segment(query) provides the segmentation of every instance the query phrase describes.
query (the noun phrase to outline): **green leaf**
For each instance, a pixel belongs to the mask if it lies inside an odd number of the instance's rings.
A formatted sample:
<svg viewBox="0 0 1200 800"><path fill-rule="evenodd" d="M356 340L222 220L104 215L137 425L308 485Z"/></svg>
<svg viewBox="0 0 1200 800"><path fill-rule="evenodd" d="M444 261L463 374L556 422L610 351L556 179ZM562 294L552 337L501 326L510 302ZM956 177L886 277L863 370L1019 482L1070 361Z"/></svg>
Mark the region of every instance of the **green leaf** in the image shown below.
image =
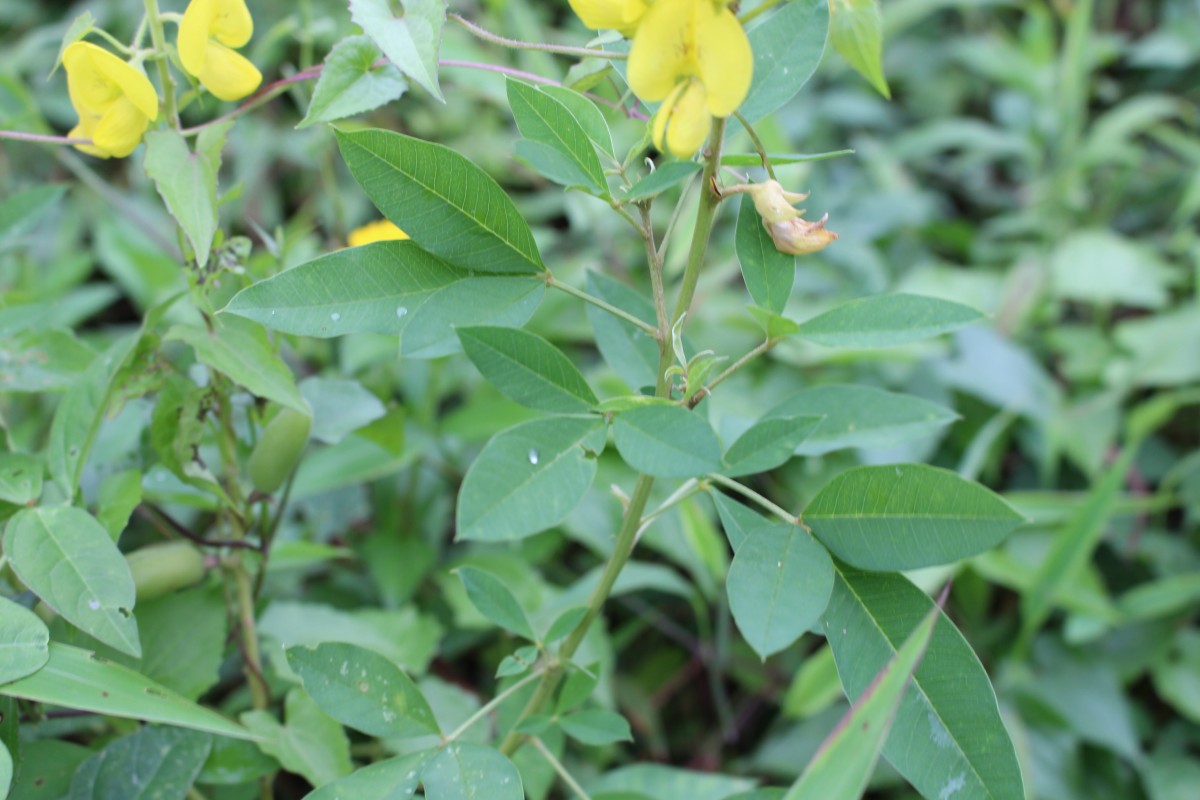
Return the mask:
<svg viewBox="0 0 1200 800"><path fill-rule="evenodd" d="M561 717L559 723L565 733L572 738L586 745L601 746L621 741L632 741L633 737L628 721L621 715L611 711L595 709L575 712Z"/></svg>
<svg viewBox="0 0 1200 800"><path fill-rule="evenodd" d="M857 72L861 74L884 97L890 99L891 95L883 69L882 61L883 39L883 20L877 0L835 0L831 5L830 39L835 48Z"/></svg>
<svg viewBox="0 0 1200 800"><path fill-rule="evenodd" d="M0 683L5 683L34 673L43 667L49 659L49 630L39 617L31 611L7 599L0 598L0 675Z"/></svg>
<svg viewBox="0 0 1200 800"><path fill-rule="evenodd" d="M777 524L756 530L738 548L728 573L727 588L731 612L744 638L763 659L788 647L815 623L828 602L833 585L833 565L828 553L809 533L796 525Z"/></svg>
<svg viewBox="0 0 1200 800"><path fill-rule="evenodd" d="M986 488L945 470L923 464L854 467L833 478L811 501L802 515L819 539L839 558L862 569L897 571L950 563L990 550L1025 520L1004 501Z"/></svg>
<svg viewBox="0 0 1200 800"><path fill-rule="evenodd" d="M454 742L442 748L426 764L421 774L427 800L524 800L525 795L520 774L511 761L495 749L477 744Z"/></svg>
<svg viewBox="0 0 1200 800"><path fill-rule="evenodd" d="M587 182L583 185L597 195L607 196L609 192L603 170L591 139L581 124L566 106L553 97L528 84L509 78L506 82L509 103L521 134L528 139L551 148L567 159Z"/></svg>
<svg viewBox="0 0 1200 800"><path fill-rule="evenodd" d="M795 256L779 251L766 230L750 196L745 194L742 199L736 227L735 247L743 278L750 295L759 306L775 312L781 312L788 301L795 276Z"/></svg>
<svg viewBox="0 0 1200 800"><path fill-rule="evenodd" d="M585 413L597 402L597 398L578 369L569 358L543 337L516 328L477 326L457 329L457 333L467 355L487 380L512 400L533 409L554 413Z"/></svg>
<svg viewBox="0 0 1200 800"><path fill-rule="evenodd" d="M924 339L954 330L982 319L981 313L964 305L936 298L905 294L891 294L864 298L846 303L801 324L798 337L829 347L875 348L896 346Z"/></svg>
<svg viewBox="0 0 1200 800"><path fill-rule="evenodd" d="M493 541L524 538L558 524L574 509L591 485L597 470L595 454L603 448L604 420L598 417L558 417L530 421L501 432L486 445L465 476L457 503L457 539Z"/></svg>
<svg viewBox="0 0 1200 800"><path fill-rule="evenodd" d="M702 165L692 161L680 161L676 160L664 163L655 168L654 171L637 181L628 191L623 199L627 202L641 202L654 197L671 188L680 184L702 170Z"/></svg>
<svg viewBox="0 0 1200 800"><path fill-rule="evenodd" d="M149 679L157 682L188 699L195 700L218 682L228 634L228 617L223 595L218 586L202 585L195 588L170 594L138 605L138 622L144 654L139 664L129 664ZM179 620L187 620L187 625L181 625Z"/></svg>
<svg viewBox="0 0 1200 800"><path fill-rule="evenodd" d="M884 755L924 797L950 796L999 800L1021 800L1025 797L1019 765L997 705L996 697L984 668L956 627L942 614L923 660L898 711ZM860 695L936 604L901 575L862 572L839 564L833 594L822 621L848 696Z"/></svg>
<svg viewBox="0 0 1200 800"><path fill-rule="evenodd" d="M779 166L825 160L854 154L856 151L849 149L810 154L798 153L768 153L768 158L774 166ZM757 153L748 153L744 154L723 154L721 160L723 166L756 167L761 166L761 156Z"/></svg>
<svg viewBox="0 0 1200 800"><path fill-rule="evenodd" d="M88 651L51 641L49 661L41 670L20 680L0 686L0 694L106 715L160 723L241 739L255 739L254 735L241 726L213 711L198 705L133 671L103 659Z"/></svg>
<svg viewBox="0 0 1200 800"><path fill-rule="evenodd" d="M6 392L56 392L68 389L78 381L80 375L96 358L95 350L78 340L69 330L22 330L10 336L5 335L0 346L0 387Z"/></svg>
<svg viewBox="0 0 1200 800"><path fill-rule="evenodd" d="M455 570L463 584L469 599L476 609L488 619L506 630L534 642L537 638L524 610L514 595L502 581L491 573L468 566L462 566Z"/></svg>
<svg viewBox="0 0 1200 800"><path fill-rule="evenodd" d="M771 520L752 510L743 504L717 491L712 491L711 495L732 550L736 553L747 539L758 530L776 525L779 523Z"/></svg>
<svg viewBox="0 0 1200 800"><path fill-rule="evenodd" d="M115 543L128 524L129 518L142 501L142 472L136 468L108 475L100 485L97 501L97 519L108 532Z"/></svg>
<svg viewBox="0 0 1200 800"><path fill-rule="evenodd" d="M388 131L366 130L353 133L337 131L338 145L351 172L383 214L400 227L425 250L459 267L493 273L540 273L546 271L529 226L506 193L486 172L450 148Z"/></svg>
<svg viewBox="0 0 1200 800"><path fill-rule="evenodd" d="M725 467L720 471L733 477L769 471L787 462L810 434L822 424L823 416L768 416L758 421L742 434L730 447L724 455Z"/></svg>
<svg viewBox="0 0 1200 800"><path fill-rule="evenodd" d="M135 587L128 565L106 530L87 512L74 507L60 506L22 510L11 519L4 540L4 551L18 577L49 606L73 624L108 645L136 657L141 655L137 624L131 613L135 600Z"/></svg>
<svg viewBox="0 0 1200 800"><path fill-rule="evenodd" d="M259 746L265 753L276 758L284 768L302 776L317 788L349 775L353 771L349 742L341 725L322 711L320 707L301 689L295 688L288 692L285 702L286 725L282 725L267 711L250 711L241 715L242 722L260 738Z"/></svg>
<svg viewBox="0 0 1200 800"><path fill-rule="evenodd" d="M393 3L388 0L350 0L351 19L377 44L389 61L411 79L423 87L439 100L444 101L438 81L438 55L446 13L446 3L442 0L401 0L396 5L403 5L403 15L397 18L393 12Z"/></svg>
<svg viewBox="0 0 1200 800"><path fill-rule="evenodd" d="M0 501L22 506L35 502L42 495L44 467L40 459L22 453L0 452Z"/></svg>
<svg viewBox="0 0 1200 800"><path fill-rule="evenodd" d="M575 163L571 158L552 146L528 139L522 139L515 142L514 153L516 158L547 179L566 187L590 188L592 180Z"/></svg>
<svg viewBox="0 0 1200 800"><path fill-rule="evenodd" d="M235 383L255 395L278 403L308 416L311 412L296 386L293 374L286 364L274 350L261 327L236 320L211 329L178 325L172 327L164 337L164 342L181 341L192 347L198 360L212 369L225 375Z"/></svg>
<svg viewBox="0 0 1200 800"><path fill-rule="evenodd" d="M568 609L557 616L548 628L544 638L545 644L552 644L564 638L582 622L587 617L587 608L582 606L577 606Z"/></svg>
<svg viewBox="0 0 1200 800"><path fill-rule="evenodd" d="M18 235L32 225L60 199L66 190L66 184L43 184L10 195L0 203L0 246L6 245L9 239Z"/></svg>
<svg viewBox="0 0 1200 800"><path fill-rule="evenodd" d="M427 751L382 760L356 770L353 774L330 783L307 795L304 800L349 800L353 798L361 800L410 800L414 795L420 783L422 768L429 755Z"/></svg>
<svg viewBox="0 0 1200 800"><path fill-rule="evenodd" d="M93 755L93 750L59 739L39 739L22 743L20 750L20 768L13 785L9 800L63 800L68 794L73 776L79 765Z"/></svg>
<svg viewBox="0 0 1200 800"><path fill-rule="evenodd" d="M485 323L510 326L523 324L537 307L545 290L545 282L537 278L475 274L437 258L410 241L385 241L331 253L251 286L234 296L221 312L252 319L274 330L306 336L327 337L356 333L400 335L400 354L412 357L437 357L459 349L454 325Z"/></svg>
<svg viewBox="0 0 1200 800"><path fill-rule="evenodd" d="M212 738L206 734L185 730L146 726L130 735L111 742L79 767L71 784L70 800L159 800L163 798L183 798L192 786L212 748Z"/></svg>
<svg viewBox="0 0 1200 800"><path fill-rule="evenodd" d="M324 712L345 725L373 736L404 738L414 738L442 733L431 708L420 691L407 675L389 659L375 652L352 644L331 642L311 647L292 647L287 650L288 665L300 676L308 693Z"/></svg>
<svg viewBox="0 0 1200 800"><path fill-rule="evenodd" d="M771 409L762 418L809 416L824 416L823 420L797 448L796 454L814 456L849 447L886 448L929 436L959 418L953 411L924 399L861 385L827 385L806 389Z"/></svg>
<svg viewBox="0 0 1200 800"><path fill-rule="evenodd" d="M313 418L311 437L328 444L336 444L353 432L385 416L388 410L375 394L353 380L312 376L300 382L298 388L312 410Z"/></svg>
<svg viewBox="0 0 1200 800"><path fill-rule="evenodd" d="M606 362L630 388L655 387L658 362L658 345L644 330L588 303L585 312L595 334L597 345ZM651 325L655 325L655 311L649 300L629 287L605 275L589 271L587 284L589 293Z"/></svg>
<svg viewBox="0 0 1200 800"><path fill-rule="evenodd" d="M377 67L376 62L381 60L383 52L367 34L348 37L336 43L326 58L305 117L296 127L303 128L319 122L329 122L372 110L400 98L409 88L399 68L390 62Z"/></svg>
<svg viewBox="0 0 1200 800"><path fill-rule="evenodd" d="M86 37L95 27L95 20L90 10L83 12L74 18L64 33L62 41L53 67L47 78L52 78L61 64L64 51L73 43Z"/></svg>
<svg viewBox="0 0 1200 800"><path fill-rule="evenodd" d="M607 154L613 154L614 150L610 130L604 115L592 100L567 86L547 85L538 86L538 91L550 96L565 106L576 119L594 145Z"/></svg>
<svg viewBox="0 0 1200 800"><path fill-rule="evenodd" d="M168 210L189 239L198 267L202 269L207 265L218 222L217 205L218 174L221 164L221 152L228 132L232 125L231 120L204 128L197 139L196 152L192 152L181 134L171 129L154 130L145 133L146 153L144 166L147 175L154 183Z"/></svg>
<svg viewBox="0 0 1200 800"><path fill-rule="evenodd" d="M653 800L724 800L734 793L751 790L756 782L752 779L728 776L710 772L699 772L650 763L641 763L627 766L608 772L587 786L588 793L594 797L608 793L630 792L644 795Z"/></svg>
<svg viewBox="0 0 1200 800"><path fill-rule="evenodd" d="M807 82L815 71L823 55L829 27L828 0L795 0L786 4L777 12L767 16L747 34L754 54L753 78L749 93L740 108L740 113L751 123L764 119L792 99Z"/></svg>
<svg viewBox="0 0 1200 800"><path fill-rule="evenodd" d="M706 421L696 413L675 405L651 405L619 414L614 421L614 438L616 447L626 462L636 470L658 477L690 477L721 470L721 448L715 433Z"/></svg>
<svg viewBox="0 0 1200 800"><path fill-rule="evenodd" d="M781 705L781 709L785 717L803 719L812 717L828 708L843 696L833 653L828 644L823 644L819 649L806 655L801 667L796 673Z"/></svg>
<svg viewBox="0 0 1200 800"><path fill-rule="evenodd" d="M865 790L896 717L906 689L928 648L941 612L935 606L906 639L895 654L857 697L853 707L824 742L801 776L785 795L783 800L858 800ZM948 797L958 790L952 783L943 788L939 796Z"/></svg>
<svg viewBox="0 0 1200 800"><path fill-rule="evenodd" d="M598 683L600 675L600 663L594 663L585 668L573 663L564 681L560 690L555 709L555 715L561 715L583 704L593 693Z"/></svg>

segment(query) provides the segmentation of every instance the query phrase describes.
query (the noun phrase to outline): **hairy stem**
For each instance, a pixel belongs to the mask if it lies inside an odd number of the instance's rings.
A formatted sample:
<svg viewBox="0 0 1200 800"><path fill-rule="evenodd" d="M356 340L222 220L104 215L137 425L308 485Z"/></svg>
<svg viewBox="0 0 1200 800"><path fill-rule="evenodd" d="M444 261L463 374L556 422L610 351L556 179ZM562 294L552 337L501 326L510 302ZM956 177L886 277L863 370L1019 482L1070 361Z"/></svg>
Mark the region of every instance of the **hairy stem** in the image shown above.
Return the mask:
<svg viewBox="0 0 1200 800"><path fill-rule="evenodd" d="M473 35L488 42L511 48L546 52L564 55L577 56L581 58L592 57L604 58L612 60L624 60L628 59L628 54L594 49L529 42L511 39L495 34L473 23L456 13L449 13L447 18L461 26Z"/></svg>

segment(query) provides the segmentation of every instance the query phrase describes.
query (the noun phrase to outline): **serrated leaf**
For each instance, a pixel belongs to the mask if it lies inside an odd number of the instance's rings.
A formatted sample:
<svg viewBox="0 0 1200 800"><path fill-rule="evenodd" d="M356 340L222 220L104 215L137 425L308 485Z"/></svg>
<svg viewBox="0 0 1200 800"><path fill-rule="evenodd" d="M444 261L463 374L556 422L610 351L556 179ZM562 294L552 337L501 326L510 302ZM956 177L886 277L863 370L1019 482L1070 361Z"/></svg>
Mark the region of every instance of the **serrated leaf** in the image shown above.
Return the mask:
<svg viewBox="0 0 1200 800"><path fill-rule="evenodd" d="M427 751L385 759L358 769L352 774L328 784L305 796L305 800L401 800L409 800L415 793L419 785L422 767L431 754Z"/></svg>
<svg viewBox="0 0 1200 800"><path fill-rule="evenodd" d="M545 290L544 280L528 277L474 274L431 255L413 242L385 241L331 253L243 289L221 311L257 321L275 330L304 336L327 337L363 332L400 335L400 354L412 357L436 357L456 351L459 346L454 325L477 323L521 325L533 314Z"/></svg>
<svg viewBox="0 0 1200 800"><path fill-rule="evenodd" d="M358 35L340 40L327 55L305 117L296 127L303 128L319 122L329 122L372 110L400 98L409 88L399 68L391 63L375 66L384 53L370 36Z"/></svg>
<svg viewBox="0 0 1200 800"><path fill-rule="evenodd" d="M558 524L573 510L590 487L597 470L595 453L603 447L604 420L597 417L558 417L530 421L501 432L486 445L465 476L457 503L457 539L493 541L523 538Z"/></svg>
<svg viewBox="0 0 1200 800"><path fill-rule="evenodd" d="M768 416L758 421L743 433L727 450L723 459L725 465L721 471L725 474L735 477L769 471L785 463L792 458L796 450L822 422L823 416Z"/></svg>
<svg viewBox="0 0 1200 800"><path fill-rule="evenodd" d="M884 448L929 436L957 419L958 415L943 406L914 396L890 392L868 386L835 384L806 389L772 408L763 417L824 416L823 420L797 448L796 454L814 456L849 447Z"/></svg>
<svg viewBox="0 0 1200 800"><path fill-rule="evenodd" d="M637 181L628 191L623 199L627 202L640 202L654 197L671 188L680 184L702 170L702 165L692 161L681 161L677 160L664 163L658 166L654 171Z"/></svg>
<svg viewBox="0 0 1200 800"><path fill-rule="evenodd" d="M690 477L721 470L720 444L710 425L696 413L675 405L653 405L636 409L617 415L614 421L614 438L617 449L628 464L636 470L658 477Z"/></svg>
<svg viewBox="0 0 1200 800"><path fill-rule="evenodd" d="M495 749L472 743L453 742L442 748L425 764L421 777L427 800L524 800L525 796L520 773L509 759Z"/></svg>
<svg viewBox="0 0 1200 800"><path fill-rule="evenodd" d="M314 786L319 787L347 776L353 771L349 742L340 724L321 710L315 702L301 689L295 688L288 692L285 702L286 724L281 725L270 712L257 710L244 713L241 717L244 724L259 737L259 746L265 753L276 758L284 768L302 776Z"/></svg>
<svg viewBox="0 0 1200 800"><path fill-rule="evenodd" d="M775 312L782 312L790 295L795 276L795 256L779 251L765 228L750 196L745 194L742 199L736 226L735 247L743 278L750 295L759 306Z"/></svg>
<svg viewBox="0 0 1200 800"><path fill-rule="evenodd" d="M795 0L786 4L777 12L766 17L747 34L754 54L753 80L748 94L739 112L751 123L764 119L792 99L807 82L815 71L823 55L829 27L828 0Z"/></svg>
<svg viewBox="0 0 1200 800"><path fill-rule="evenodd" d="M555 346L540 336L515 328L476 326L457 329L457 333L467 355L489 382L514 401L533 409L554 413L584 413L597 402L597 398L576 366Z"/></svg>
<svg viewBox="0 0 1200 800"><path fill-rule="evenodd" d="M304 682L305 689L324 712L345 725L373 736L403 738L415 738L442 733L431 708L420 691L407 675L389 659L373 651L347 643L328 642L312 647L291 647L286 651L288 664Z"/></svg>
<svg viewBox="0 0 1200 800"><path fill-rule="evenodd" d="M942 614L920 666L894 720L891 736L882 753L924 797L937 797L949 788L955 796L991 798L995 800L1023 800L1025 796L1020 767L997 705L996 697L983 666L952 622ZM858 696L935 606L934 601L901 575L862 572L838 563L833 596L821 619L848 696Z"/></svg>
<svg viewBox="0 0 1200 800"><path fill-rule="evenodd" d="M237 739L255 739L254 734L232 721L211 710L198 705L125 667L105 660L88 651L51 641L49 648L49 660L41 670L17 681L0 685L0 694L100 714L159 723L208 732Z"/></svg>
<svg viewBox="0 0 1200 800"><path fill-rule="evenodd" d="M921 622L869 684L857 697L852 708L823 743L798 780L784 796L784 800L858 800L865 790L892 726L910 680L925 654L941 615L936 606ZM949 796L943 788L942 796Z"/></svg>
<svg viewBox="0 0 1200 800"><path fill-rule="evenodd" d="M0 598L0 663L0 683L4 683L30 675L43 667L49 659L49 631L44 622L33 612L5 598Z"/></svg>
<svg viewBox="0 0 1200 800"><path fill-rule="evenodd" d="M141 655L137 624L131 613L135 602L135 587L128 565L106 530L87 512L74 507L60 506L21 510L10 520L4 539L4 550L17 577L49 606L73 624L108 645L137 658Z"/></svg>
<svg viewBox="0 0 1200 800"><path fill-rule="evenodd" d="M488 572L468 566L462 566L455 570L463 584L471 603L486 618L506 630L531 641L537 640L526 614L516 597L500 579Z"/></svg>
<svg viewBox="0 0 1200 800"><path fill-rule="evenodd" d="M351 20L363 29L364 33L373 39L392 64L438 99L444 102L438 80L438 56L446 13L446 0L399 0L403 7L403 16L397 18L392 10L392 3L387 0L350 0Z"/></svg>
<svg viewBox="0 0 1200 800"><path fill-rule="evenodd" d="M961 304L936 298L900 293L863 298L846 303L801 324L798 337L829 347L879 348L902 345L952 331L982 319L982 313Z"/></svg>
<svg viewBox="0 0 1200 800"><path fill-rule="evenodd" d="M564 732L573 739L587 745L601 746L621 741L633 741L633 736L628 722L622 715L606 710L595 709L575 712L561 717L558 722Z"/></svg>
<svg viewBox="0 0 1200 800"><path fill-rule="evenodd" d="M852 565L864 569L898 571L950 563L981 553L995 546L1025 520L1002 499L984 487L947 470L918 464L857 467L844 471L822 488L805 509L802 517L834 555Z"/></svg>
<svg viewBox="0 0 1200 800"><path fill-rule="evenodd" d="M796 525L776 524L752 532L739 546L729 570L726 585L732 614L744 638L762 659L788 647L815 623L828 602L833 585L833 565L828 553L808 532Z"/></svg>
<svg viewBox="0 0 1200 800"><path fill-rule="evenodd" d="M835 0L831 5L831 14L829 38L835 48L851 66L865 78L884 97L890 99L890 89L883 71L882 59L883 41L883 22L878 0Z"/></svg>
<svg viewBox="0 0 1200 800"><path fill-rule="evenodd" d="M198 267L202 269L207 265L217 224L217 183L225 137L232 125L231 120L204 128L196 141L196 151L192 152L183 136L175 130L167 129L150 131L145 134L146 152L144 167L171 215L178 223L190 242Z"/></svg>
<svg viewBox="0 0 1200 800"><path fill-rule="evenodd" d="M551 148L566 158L586 178L585 186L594 193L603 196L608 194L607 182L593 143L584 128L568 108L554 97L530 85L510 78L506 82L508 99L519 130L528 139Z"/></svg>
<svg viewBox="0 0 1200 800"><path fill-rule="evenodd" d="M604 359L630 388L636 390L649 386L653 388L657 381L658 349L656 342L642 329L588 303L585 312L595 334L596 342ZM655 311L649 300L629 287L605 275L589 271L587 285L589 293L602 299L618 308L651 325L655 325Z"/></svg>
<svg viewBox="0 0 1200 800"><path fill-rule="evenodd" d="M337 131L339 148L352 174L382 213L402 229L425 250L461 268L496 273L540 273L546 271L529 227L511 199L486 172L450 148L388 131L368 130L351 133Z"/></svg>
<svg viewBox="0 0 1200 800"><path fill-rule="evenodd" d="M148 726L112 742L78 767L71 784L69 800L158 800L184 797L192 786L212 748L212 739L209 735L192 731Z"/></svg>

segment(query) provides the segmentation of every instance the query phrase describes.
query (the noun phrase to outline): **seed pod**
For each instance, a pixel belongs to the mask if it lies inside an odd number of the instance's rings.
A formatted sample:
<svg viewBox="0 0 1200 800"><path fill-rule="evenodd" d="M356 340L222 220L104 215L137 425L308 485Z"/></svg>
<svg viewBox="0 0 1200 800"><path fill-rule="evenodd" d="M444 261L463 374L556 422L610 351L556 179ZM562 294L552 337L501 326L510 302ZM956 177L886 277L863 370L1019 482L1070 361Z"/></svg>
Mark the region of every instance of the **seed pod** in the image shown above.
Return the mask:
<svg viewBox="0 0 1200 800"><path fill-rule="evenodd" d="M267 494L274 492L284 483L298 463L306 446L311 429L312 417L290 408L283 408L266 426L248 461L247 470L254 488L260 493Z"/></svg>
<svg viewBox="0 0 1200 800"><path fill-rule="evenodd" d="M138 602L147 601L195 584L203 579L206 571L204 555L189 542L177 541L147 546L126 555L126 559L133 577Z"/></svg>

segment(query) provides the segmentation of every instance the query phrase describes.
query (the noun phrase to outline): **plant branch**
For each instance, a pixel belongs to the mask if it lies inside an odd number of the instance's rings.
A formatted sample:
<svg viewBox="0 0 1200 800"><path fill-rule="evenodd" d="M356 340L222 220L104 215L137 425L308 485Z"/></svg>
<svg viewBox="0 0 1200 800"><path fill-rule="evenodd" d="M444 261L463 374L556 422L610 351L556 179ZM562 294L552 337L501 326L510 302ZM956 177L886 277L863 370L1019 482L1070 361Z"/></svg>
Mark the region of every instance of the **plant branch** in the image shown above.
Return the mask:
<svg viewBox="0 0 1200 800"><path fill-rule="evenodd" d="M595 296L550 276L547 281L549 286L565 292L614 315L646 332L657 339L659 334L656 328L637 317Z"/></svg>
<svg viewBox="0 0 1200 800"><path fill-rule="evenodd" d="M688 405L693 408L706 396L710 394L717 386L751 361L773 348L777 340L767 339L745 354L723 371L693 396Z"/></svg>
<svg viewBox="0 0 1200 800"><path fill-rule="evenodd" d="M520 41L497 35L473 23L456 13L450 13L446 17L456 23L478 38L503 46L515 49L531 50L566 55L578 56L582 58L591 57L605 58L611 60L628 60L628 54L586 48Z"/></svg>
<svg viewBox="0 0 1200 800"><path fill-rule="evenodd" d="M803 521L801 516L792 514L757 492L738 482L717 473L711 473L705 477L711 481L743 496L753 501L780 518L787 523L799 526L810 532L812 531Z"/></svg>
<svg viewBox="0 0 1200 800"><path fill-rule="evenodd" d="M477 722L485 717L507 699L532 681L541 677L543 671L535 670L503 691L469 717L456 729L445 737L445 741L450 742L457 739Z"/></svg>
<svg viewBox="0 0 1200 800"><path fill-rule="evenodd" d="M716 174L720 164L722 146L725 128L725 118L714 117L701 182L701 196L690 250L681 286L671 322L672 328L690 309L704 260L716 213L721 197L716 181Z"/></svg>
<svg viewBox="0 0 1200 800"><path fill-rule="evenodd" d="M562 780L580 800L591 800L591 798L578 782L574 779L562 764L545 745L539 737L533 737L531 741L535 747L549 763Z"/></svg>
<svg viewBox="0 0 1200 800"><path fill-rule="evenodd" d="M734 115L744 128L750 137L759 156L763 167L773 181L776 177L770 159L762 142L751 124L739 113L735 111Z"/></svg>

